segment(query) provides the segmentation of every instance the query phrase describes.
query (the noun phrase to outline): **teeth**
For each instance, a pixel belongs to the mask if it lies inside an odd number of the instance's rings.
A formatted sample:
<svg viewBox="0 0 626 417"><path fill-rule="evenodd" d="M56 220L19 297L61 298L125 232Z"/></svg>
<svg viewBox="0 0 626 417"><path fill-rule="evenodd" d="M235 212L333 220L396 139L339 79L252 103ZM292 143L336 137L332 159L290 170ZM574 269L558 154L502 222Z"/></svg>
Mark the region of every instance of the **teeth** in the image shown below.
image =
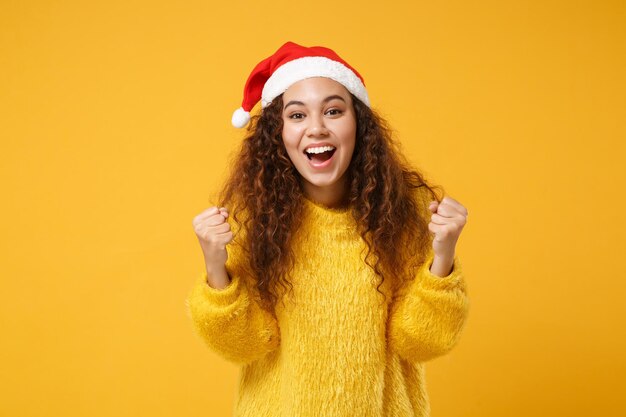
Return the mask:
<svg viewBox="0 0 626 417"><path fill-rule="evenodd" d="M324 146L322 147L315 147L309 148L304 151L307 153L312 153L317 154L321 153L335 149L335 147L333 146Z"/></svg>

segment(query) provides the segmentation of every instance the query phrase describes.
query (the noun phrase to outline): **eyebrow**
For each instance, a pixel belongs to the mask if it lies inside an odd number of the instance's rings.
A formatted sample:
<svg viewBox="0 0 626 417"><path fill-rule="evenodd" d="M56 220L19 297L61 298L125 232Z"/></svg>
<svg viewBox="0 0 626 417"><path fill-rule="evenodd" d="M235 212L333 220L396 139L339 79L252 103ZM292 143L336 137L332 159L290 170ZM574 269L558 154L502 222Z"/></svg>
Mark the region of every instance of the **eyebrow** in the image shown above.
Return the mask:
<svg viewBox="0 0 626 417"><path fill-rule="evenodd" d="M326 97L322 102L323 104L328 102L332 100L333 99L339 99L345 102L344 98L338 95L333 95ZM288 106L293 105L304 105L304 103L300 101L298 101L292 100L285 105L283 109L284 111Z"/></svg>

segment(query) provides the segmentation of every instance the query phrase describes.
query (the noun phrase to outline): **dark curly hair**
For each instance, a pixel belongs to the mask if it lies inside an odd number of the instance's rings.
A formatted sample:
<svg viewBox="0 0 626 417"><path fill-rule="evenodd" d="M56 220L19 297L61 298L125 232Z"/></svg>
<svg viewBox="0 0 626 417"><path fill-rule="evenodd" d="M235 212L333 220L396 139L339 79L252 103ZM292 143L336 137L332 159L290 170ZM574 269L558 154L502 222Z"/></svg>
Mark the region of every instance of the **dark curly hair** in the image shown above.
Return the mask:
<svg viewBox="0 0 626 417"><path fill-rule="evenodd" d="M375 111L351 94L357 123L356 141L353 156L346 173L349 187L347 199L350 211L358 226L358 233L367 245L367 253L364 259L380 279L377 290L383 294L379 289L385 279L393 279L392 288L403 281L412 279L416 268L423 264L433 242L428 227L430 212L427 206L431 200L441 201L435 190L443 194L443 187L427 184L422 173L412 168L393 139L393 132L386 121ZM282 139L282 112L283 102L281 94L258 114L252 116L241 149L232 162L230 174L218 194L219 205L227 208L235 225L232 230L243 230L243 241L236 243L238 232L232 244L239 244L248 256L248 268L260 293L263 306L271 311L278 300L278 285L284 289L293 287L286 277L296 262L290 244L293 232L300 226L304 211L302 180L286 151Z"/></svg>

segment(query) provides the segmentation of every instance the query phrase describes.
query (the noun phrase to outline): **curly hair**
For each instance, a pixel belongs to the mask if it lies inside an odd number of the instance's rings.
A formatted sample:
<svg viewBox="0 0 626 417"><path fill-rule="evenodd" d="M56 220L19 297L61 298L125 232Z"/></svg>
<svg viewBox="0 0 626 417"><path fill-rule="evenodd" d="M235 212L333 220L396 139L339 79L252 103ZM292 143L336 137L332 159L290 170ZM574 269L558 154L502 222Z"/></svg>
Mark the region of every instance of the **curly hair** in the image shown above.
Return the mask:
<svg viewBox="0 0 626 417"><path fill-rule="evenodd" d="M424 263L433 240L428 228L430 213L427 206L433 199L441 201L435 190L443 194L443 187L426 184L423 174L411 167L393 138L393 132L385 120L351 93L357 122L356 141L352 158L346 173L349 187L347 199L351 215L356 220L358 233L367 245L367 253L363 261L379 276L378 293L384 279L392 279L392 287L412 278L417 267ZM219 205L228 208L236 229L244 231L242 241L238 243L248 256L248 269L260 294L263 307L272 310L279 299L278 287L292 289L287 277L296 262L290 245L293 233L300 226L304 211L302 179L288 155L282 140L282 94L258 114L252 116L241 149L232 164L231 172L218 194Z"/></svg>

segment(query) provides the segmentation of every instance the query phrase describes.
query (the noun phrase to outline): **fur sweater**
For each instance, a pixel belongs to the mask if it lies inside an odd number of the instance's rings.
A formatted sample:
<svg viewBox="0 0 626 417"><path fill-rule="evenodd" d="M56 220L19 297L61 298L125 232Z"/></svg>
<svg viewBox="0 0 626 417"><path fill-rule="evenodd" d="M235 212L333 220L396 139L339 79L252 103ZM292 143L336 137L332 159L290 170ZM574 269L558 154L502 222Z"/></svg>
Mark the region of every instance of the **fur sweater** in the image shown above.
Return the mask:
<svg viewBox="0 0 626 417"><path fill-rule="evenodd" d="M387 279L380 288L386 297L376 290L379 279L364 261L363 251L366 245L356 231L356 225L348 210L332 209L305 199L306 215L300 229L294 234L293 247L297 262L289 277L293 288L271 314L260 307L258 291L244 270L242 249L232 243L227 246L228 256L226 269L232 281L225 289L214 289L207 284L206 272L199 273L186 301L189 316L197 333L208 346L224 358L241 366L234 417L388 417L430 416L430 406L425 381L424 363L450 351L460 338L469 311L469 301L460 260L456 256L451 273L445 277L436 276L429 271L433 256L432 250L412 281L392 292Z"/></svg>

